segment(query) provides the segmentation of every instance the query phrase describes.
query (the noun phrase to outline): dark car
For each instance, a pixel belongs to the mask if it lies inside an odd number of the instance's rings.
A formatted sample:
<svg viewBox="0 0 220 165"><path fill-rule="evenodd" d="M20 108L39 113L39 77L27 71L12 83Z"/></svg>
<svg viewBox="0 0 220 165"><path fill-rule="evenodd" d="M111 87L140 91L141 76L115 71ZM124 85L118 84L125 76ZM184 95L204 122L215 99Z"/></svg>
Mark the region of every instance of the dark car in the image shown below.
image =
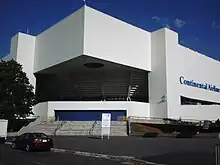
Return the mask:
<svg viewBox="0 0 220 165"><path fill-rule="evenodd" d="M52 139L45 134L43 133L25 133L21 135L14 138L12 142L12 148L17 149L23 149L28 152L34 150L48 150L48 151L53 147L53 143Z"/></svg>

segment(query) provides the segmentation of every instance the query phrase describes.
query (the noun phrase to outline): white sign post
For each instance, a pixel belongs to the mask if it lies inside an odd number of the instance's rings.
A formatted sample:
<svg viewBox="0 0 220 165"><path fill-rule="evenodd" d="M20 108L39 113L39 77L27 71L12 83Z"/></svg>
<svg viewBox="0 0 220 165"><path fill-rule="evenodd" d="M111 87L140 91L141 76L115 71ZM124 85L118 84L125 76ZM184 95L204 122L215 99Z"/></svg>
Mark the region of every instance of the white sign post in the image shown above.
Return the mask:
<svg viewBox="0 0 220 165"><path fill-rule="evenodd" d="M104 136L107 135L109 140L110 135L111 123L111 114L109 113L102 113L102 129L101 134L102 138L101 136L102 140Z"/></svg>

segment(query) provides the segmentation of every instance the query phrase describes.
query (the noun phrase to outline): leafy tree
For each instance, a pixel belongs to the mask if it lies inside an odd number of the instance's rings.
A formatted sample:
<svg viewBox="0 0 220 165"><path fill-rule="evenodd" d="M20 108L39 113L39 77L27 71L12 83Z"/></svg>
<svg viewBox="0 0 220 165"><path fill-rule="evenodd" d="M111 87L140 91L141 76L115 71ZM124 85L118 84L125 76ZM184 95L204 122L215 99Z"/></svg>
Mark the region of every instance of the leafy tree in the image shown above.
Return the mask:
<svg viewBox="0 0 220 165"><path fill-rule="evenodd" d="M22 66L12 59L11 61L0 61L0 118L9 119L20 118L24 118L31 114L33 114L32 109L33 106L37 103L35 97L35 95L33 91L33 87L29 82L29 80L26 75L27 74L22 71Z"/></svg>

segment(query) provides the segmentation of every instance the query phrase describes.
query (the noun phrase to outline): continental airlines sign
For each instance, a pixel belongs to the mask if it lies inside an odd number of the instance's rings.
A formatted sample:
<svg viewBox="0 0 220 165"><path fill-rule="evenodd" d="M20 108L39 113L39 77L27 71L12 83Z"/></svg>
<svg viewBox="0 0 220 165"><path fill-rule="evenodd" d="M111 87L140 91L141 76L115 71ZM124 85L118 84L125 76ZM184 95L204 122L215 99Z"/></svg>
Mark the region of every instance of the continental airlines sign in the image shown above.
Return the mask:
<svg viewBox="0 0 220 165"><path fill-rule="evenodd" d="M188 80L183 77L185 76L181 76L179 79L180 83L181 84L194 87L203 89L215 92L220 92L220 88L215 85L210 84L206 83L203 83L197 82L193 80Z"/></svg>

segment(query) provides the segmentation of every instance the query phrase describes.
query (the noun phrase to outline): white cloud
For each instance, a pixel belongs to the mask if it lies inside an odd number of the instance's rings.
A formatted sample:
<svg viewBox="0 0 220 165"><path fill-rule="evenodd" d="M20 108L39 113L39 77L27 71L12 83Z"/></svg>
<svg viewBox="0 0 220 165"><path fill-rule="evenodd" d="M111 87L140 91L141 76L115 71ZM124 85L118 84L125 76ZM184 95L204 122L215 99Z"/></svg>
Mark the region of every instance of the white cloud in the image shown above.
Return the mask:
<svg viewBox="0 0 220 165"><path fill-rule="evenodd" d="M164 26L170 29L171 27L169 24L165 24Z"/></svg>
<svg viewBox="0 0 220 165"><path fill-rule="evenodd" d="M212 26L213 29L220 29L220 25L216 23L218 22L214 21L213 21L211 26Z"/></svg>
<svg viewBox="0 0 220 165"><path fill-rule="evenodd" d="M174 23L175 27L180 28L181 28L186 25L186 22L182 20L177 18L174 20L170 20L169 18L163 17L153 16L151 19L160 24L164 27L171 28L172 21Z"/></svg>
<svg viewBox="0 0 220 165"><path fill-rule="evenodd" d="M157 22L160 22L161 19L159 17L155 16L153 16L152 19L153 20Z"/></svg>
<svg viewBox="0 0 220 165"><path fill-rule="evenodd" d="M153 20L158 23L162 25L164 27L171 28L171 26L169 24L169 19L167 18L161 18L157 16L153 16L152 19Z"/></svg>
<svg viewBox="0 0 220 165"><path fill-rule="evenodd" d="M174 25L179 28L181 28L186 25L186 22L180 19L176 18L174 21Z"/></svg>

